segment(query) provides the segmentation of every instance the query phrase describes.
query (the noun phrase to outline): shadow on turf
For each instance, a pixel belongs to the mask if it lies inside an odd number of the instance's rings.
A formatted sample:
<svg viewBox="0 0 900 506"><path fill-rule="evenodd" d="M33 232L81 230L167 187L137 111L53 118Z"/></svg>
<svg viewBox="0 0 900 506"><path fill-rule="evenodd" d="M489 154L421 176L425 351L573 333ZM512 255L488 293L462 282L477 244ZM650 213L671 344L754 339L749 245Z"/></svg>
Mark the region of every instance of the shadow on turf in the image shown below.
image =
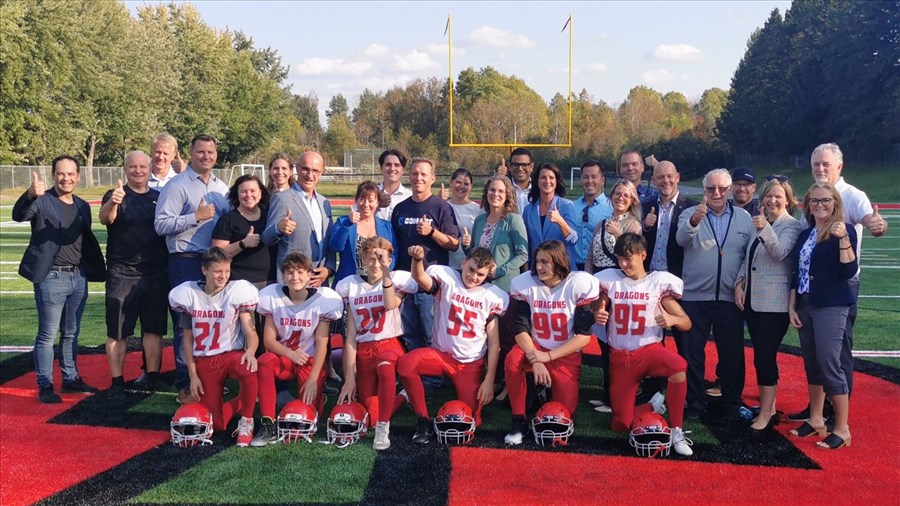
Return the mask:
<svg viewBox="0 0 900 506"><path fill-rule="evenodd" d="M450 449L433 441L426 445L416 445L410 442L415 428L398 426L392 430L392 446L388 451L378 452L362 504L447 504L450 473ZM122 503L184 472L233 445L230 435L237 423L233 420L229 429L213 437L215 445L185 450L164 444L47 499L39 504L109 504ZM774 432L756 438L740 427L705 423L706 427L721 444L695 444L693 461L808 469L820 468L780 433ZM51 423L162 430L168 426L170 414L130 413L131 408L146 399L151 394L131 394L120 400L109 400L102 393L85 399L53 419ZM611 437L580 435L576 432L566 447L547 448L536 445L529 433L517 450L636 457L625 436ZM26 353L3 362L0 382L5 382L33 370L32 354ZM855 367L860 372L877 376L900 385L900 370L877 363L854 359ZM479 430L471 447L501 449L508 448L503 442L504 432L497 430ZM96 348L80 348L80 354L102 354L104 350ZM781 352L798 355L800 349L782 345ZM371 434L359 444L371 445ZM585 365L593 365L587 356ZM670 458L685 459L674 455Z"/></svg>

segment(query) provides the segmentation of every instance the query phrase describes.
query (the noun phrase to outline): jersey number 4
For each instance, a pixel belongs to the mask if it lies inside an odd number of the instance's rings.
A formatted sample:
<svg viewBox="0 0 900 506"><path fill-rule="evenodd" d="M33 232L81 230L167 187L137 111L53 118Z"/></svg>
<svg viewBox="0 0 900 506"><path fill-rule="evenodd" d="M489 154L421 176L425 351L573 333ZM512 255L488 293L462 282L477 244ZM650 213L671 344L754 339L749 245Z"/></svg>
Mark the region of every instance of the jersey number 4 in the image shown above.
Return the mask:
<svg viewBox="0 0 900 506"><path fill-rule="evenodd" d="M195 351L200 353L217 350L219 348L220 330L220 323L216 322L211 325L207 322L195 322ZM212 340L208 347L203 344L211 334L212 336Z"/></svg>
<svg viewBox="0 0 900 506"><path fill-rule="evenodd" d="M532 316L533 330L536 338L544 340L562 341L566 341L568 338L567 332L568 328L568 315L563 313L546 314L548 313L533 312Z"/></svg>
<svg viewBox="0 0 900 506"><path fill-rule="evenodd" d="M357 313L362 319L359 332L361 334L370 333L377 334L383 331L386 311L384 307L372 307L371 310L367 308L358 308Z"/></svg>
<svg viewBox="0 0 900 506"><path fill-rule="evenodd" d="M462 338L467 339L473 339L475 336L474 325L474 321L477 316L475 312L464 309L452 303L449 313L449 325L447 328L448 335L453 336L458 336L462 330ZM465 329L462 328L465 324Z"/></svg>
<svg viewBox="0 0 900 506"><path fill-rule="evenodd" d="M619 304L614 306L614 315L616 327L616 333L621 336L629 334L639 336L644 335L646 324L646 319L645 314L647 308L646 304Z"/></svg>

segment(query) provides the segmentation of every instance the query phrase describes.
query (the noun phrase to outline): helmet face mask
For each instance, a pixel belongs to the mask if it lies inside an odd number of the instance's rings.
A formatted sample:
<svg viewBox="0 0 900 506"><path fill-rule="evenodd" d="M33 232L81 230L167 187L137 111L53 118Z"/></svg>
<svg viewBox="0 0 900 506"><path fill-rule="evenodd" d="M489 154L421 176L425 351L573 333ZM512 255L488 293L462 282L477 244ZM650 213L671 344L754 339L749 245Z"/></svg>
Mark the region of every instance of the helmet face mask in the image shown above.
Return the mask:
<svg viewBox="0 0 900 506"><path fill-rule="evenodd" d="M312 442L313 438L317 431L318 414L315 408L310 405L299 400L294 400L284 406L276 422L277 426L277 432L279 441L288 444L301 441Z"/></svg>
<svg viewBox="0 0 900 506"><path fill-rule="evenodd" d="M434 428L437 440L442 444L451 445L462 445L470 443L473 440L476 427L476 422L472 414L471 408L464 402L457 400L453 400L444 404L434 419Z"/></svg>
<svg viewBox="0 0 900 506"><path fill-rule="evenodd" d="M366 435L368 426L368 413L365 407L358 402L351 402L349 403L339 404L334 407L327 422L327 437L330 444L334 444L341 448L354 444L362 437Z"/></svg>
<svg viewBox="0 0 900 506"><path fill-rule="evenodd" d="M560 402L547 402L537 412L535 416L532 420L532 431L537 445L544 446L548 446L567 445L568 439L574 432L574 423L568 410Z"/></svg>
<svg viewBox="0 0 900 506"><path fill-rule="evenodd" d="M672 443L671 430L664 418L659 414L650 412L637 416L632 424L632 429L629 434L629 443L636 451L639 456L651 458L658 456L669 456Z"/></svg>
<svg viewBox="0 0 900 506"><path fill-rule="evenodd" d="M213 426L212 415L208 408L200 403L190 403L182 406L176 411L170 423L170 432L173 445L182 448L211 445L213 444L211 437L213 433Z"/></svg>

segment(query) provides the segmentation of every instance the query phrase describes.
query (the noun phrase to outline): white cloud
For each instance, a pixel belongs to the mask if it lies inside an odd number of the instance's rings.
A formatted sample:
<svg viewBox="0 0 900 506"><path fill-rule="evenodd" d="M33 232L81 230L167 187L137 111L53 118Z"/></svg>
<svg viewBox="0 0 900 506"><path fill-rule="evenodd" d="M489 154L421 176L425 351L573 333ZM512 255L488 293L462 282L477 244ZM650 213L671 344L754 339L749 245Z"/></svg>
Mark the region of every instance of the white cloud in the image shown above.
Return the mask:
<svg viewBox="0 0 900 506"><path fill-rule="evenodd" d="M394 69L409 72L417 72L437 67L428 54L415 50L402 54L395 54L393 67Z"/></svg>
<svg viewBox="0 0 900 506"><path fill-rule="evenodd" d="M641 77L644 82L651 85L665 85L671 83L676 78L669 70L661 69L656 71L652 70L648 70L642 73Z"/></svg>
<svg viewBox="0 0 900 506"><path fill-rule="evenodd" d="M598 62L588 65L589 74L593 75L607 75L609 70L607 65L601 62Z"/></svg>
<svg viewBox="0 0 900 506"><path fill-rule="evenodd" d="M422 51L434 56L446 57L448 53L448 45L445 43L429 43L422 46ZM462 56L468 53L465 49L454 45L453 50L453 56Z"/></svg>
<svg viewBox="0 0 900 506"><path fill-rule="evenodd" d="M654 49L653 54L654 58L658 60L675 61L698 61L701 57L701 50L693 46L686 44L661 44Z"/></svg>
<svg viewBox="0 0 900 506"><path fill-rule="evenodd" d="M469 36L469 40L476 44L489 47L506 48L534 48L536 44L524 35L518 34L497 28L488 26L484 26L474 29Z"/></svg>
<svg viewBox="0 0 900 506"><path fill-rule="evenodd" d="M305 60L297 66L297 74L301 76L321 77L328 76L360 76L372 70L373 66L371 63L360 61L347 61L341 58L335 59L330 59L317 57L313 57Z"/></svg>
<svg viewBox="0 0 900 506"><path fill-rule="evenodd" d="M368 46L364 51L365 56L370 57L384 57L390 54L390 50L387 46L380 44L375 43Z"/></svg>

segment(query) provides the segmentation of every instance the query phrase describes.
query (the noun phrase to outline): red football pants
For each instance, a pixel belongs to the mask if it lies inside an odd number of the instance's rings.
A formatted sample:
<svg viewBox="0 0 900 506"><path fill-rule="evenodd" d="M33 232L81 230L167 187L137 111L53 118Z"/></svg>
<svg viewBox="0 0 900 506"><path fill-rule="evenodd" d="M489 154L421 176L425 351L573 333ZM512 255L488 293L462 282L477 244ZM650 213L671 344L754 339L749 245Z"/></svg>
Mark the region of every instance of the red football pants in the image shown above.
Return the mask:
<svg viewBox="0 0 900 506"><path fill-rule="evenodd" d="M368 409L370 426L374 426L378 422L389 422L393 413L405 403L404 398L396 396L396 372L398 360L404 355L404 350L397 337L378 341L357 343L356 375L357 393L359 399Z"/></svg>
<svg viewBox="0 0 900 506"><path fill-rule="evenodd" d="M581 351L544 363L547 368L551 377L552 400L562 403L570 412L573 416L578 405L580 370L582 358ZM533 371L532 366L526 358L524 350L516 344L508 353L504 364L506 377L506 383L513 416L525 416L526 386L526 373ZM547 350L535 344L536 349L546 352Z"/></svg>
<svg viewBox="0 0 900 506"><path fill-rule="evenodd" d="M311 356L304 366L298 366L288 358L270 352L266 352L258 358L259 397L261 416L275 419L276 397L276 391L275 382L276 378L281 381L297 378L298 394L302 397L302 386L310 377L313 360ZM327 367L323 366L317 379L316 402L314 406L319 414L319 418L323 418L324 400L323 394L327 371Z"/></svg>
<svg viewBox="0 0 900 506"><path fill-rule="evenodd" d="M239 413L242 417L253 418L258 389L257 375L249 371L246 364L240 364L243 351L232 351L209 357L194 357L197 373L204 391L199 401L212 412L214 431L223 431L235 413ZM236 379L239 383L239 395L230 401L223 404L223 388L227 378Z"/></svg>
<svg viewBox="0 0 900 506"><path fill-rule="evenodd" d="M480 384L484 381L485 365L485 358L469 363L460 362L447 353L429 347L416 349L401 357L397 365L397 372L407 392L413 409L417 416L429 417L421 375L436 376L443 373L448 375L455 385L458 399L464 402L472 409L477 426L481 426L481 405L477 399L477 394Z"/></svg>
<svg viewBox="0 0 900 506"><path fill-rule="evenodd" d="M669 377L678 373L685 373L687 369L687 362L671 348L666 348L660 342L631 351L611 349L610 360L610 374L611 378L610 395L612 414L611 429L617 432L629 431L635 416L653 410L652 405L648 403L638 406L634 405L638 387L646 376L659 377ZM667 387L666 400L669 411L669 424L673 427L682 427L687 388L686 380L679 383L669 382Z"/></svg>

